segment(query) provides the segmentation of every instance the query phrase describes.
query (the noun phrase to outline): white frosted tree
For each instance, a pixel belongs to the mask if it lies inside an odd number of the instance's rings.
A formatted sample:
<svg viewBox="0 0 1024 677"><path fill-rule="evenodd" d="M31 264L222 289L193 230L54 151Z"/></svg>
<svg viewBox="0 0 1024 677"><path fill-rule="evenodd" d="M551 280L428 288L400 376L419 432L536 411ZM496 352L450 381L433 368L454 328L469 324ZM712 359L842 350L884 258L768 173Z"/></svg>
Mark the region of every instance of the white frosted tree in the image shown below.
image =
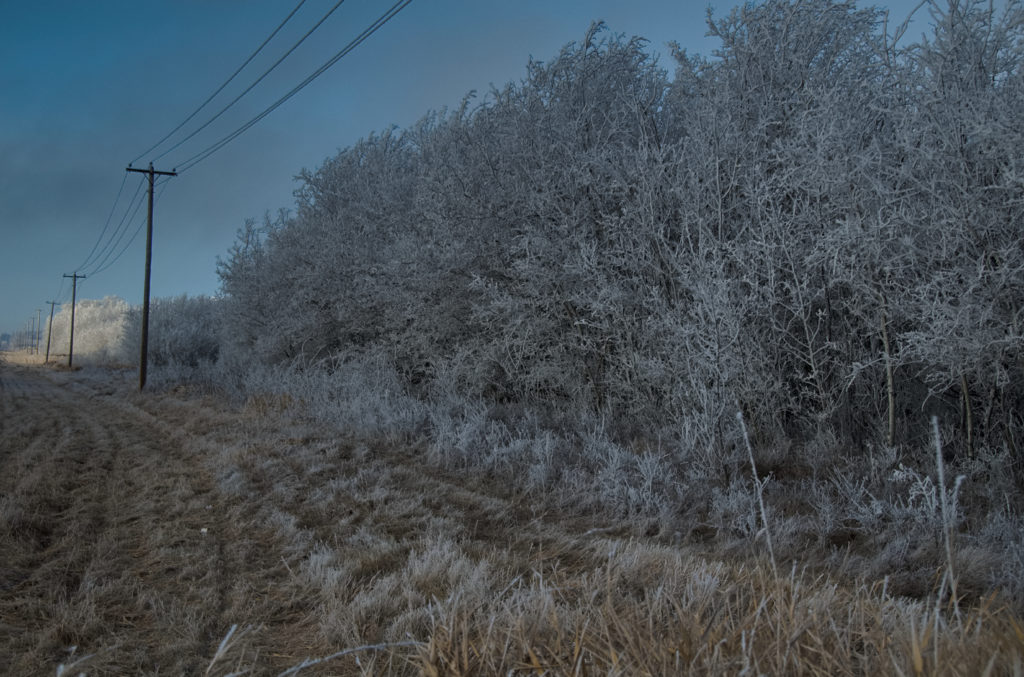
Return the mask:
<svg viewBox="0 0 1024 677"><path fill-rule="evenodd" d="M79 363L110 363L123 362L125 329L129 304L119 297L109 296L99 300L78 299L75 309L74 328L74 360ZM69 348L71 332L71 304L67 303L54 315L52 325L47 327L50 332L50 355L52 360L59 355L66 358ZM42 339L42 346L46 344L47 337L45 330Z"/></svg>
<svg viewBox="0 0 1024 677"><path fill-rule="evenodd" d="M678 53L672 82L647 53L644 40L615 36L598 24L548 62L530 61L524 79L425 118L411 128L372 135L302 175L295 213L258 228L250 223L221 267L229 355L266 364L333 365L370 353L382 355L412 388L427 388L437 373L456 374L459 388L490 401L602 421L620 439L676 437L724 453L736 442L732 414L742 408L756 443L801 444L824 431L854 448L909 443L931 412L964 429L964 441L1015 445L1020 434L1021 182L1021 21L1016 1L997 17L976 1L933 6L934 37L916 46L897 41L881 13L849 2L769 0L708 21L721 46L707 59Z"/></svg>

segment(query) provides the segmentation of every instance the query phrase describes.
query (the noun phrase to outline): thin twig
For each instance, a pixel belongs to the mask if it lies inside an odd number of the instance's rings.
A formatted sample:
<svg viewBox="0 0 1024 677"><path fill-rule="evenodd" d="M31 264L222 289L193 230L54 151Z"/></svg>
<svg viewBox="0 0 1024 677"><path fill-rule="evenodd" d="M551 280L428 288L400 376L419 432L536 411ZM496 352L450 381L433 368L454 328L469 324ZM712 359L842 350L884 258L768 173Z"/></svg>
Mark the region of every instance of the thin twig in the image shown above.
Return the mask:
<svg viewBox="0 0 1024 677"><path fill-rule="evenodd" d="M763 500L763 486L758 478L758 475L752 447L741 409L737 411L736 417L739 422L745 443L747 448L752 469L754 482L768 550L773 573L778 578L778 573L765 506Z"/></svg>

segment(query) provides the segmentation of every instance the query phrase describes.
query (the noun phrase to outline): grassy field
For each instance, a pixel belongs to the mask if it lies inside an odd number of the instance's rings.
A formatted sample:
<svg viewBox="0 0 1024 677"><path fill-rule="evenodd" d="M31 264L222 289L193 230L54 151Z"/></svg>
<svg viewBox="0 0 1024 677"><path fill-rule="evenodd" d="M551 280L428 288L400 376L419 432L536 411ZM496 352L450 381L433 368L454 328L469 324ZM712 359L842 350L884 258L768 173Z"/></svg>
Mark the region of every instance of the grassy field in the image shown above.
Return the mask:
<svg viewBox="0 0 1024 677"><path fill-rule="evenodd" d="M626 521L614 522L512 491L505 482L443 470L416 444L344 437L284 410L285 402L260 397L240 406L187 390L138 394L131 371L103 370L60 371L8 361L0 381L0 673L16 675L231 674L284 675L427 674L568 674L1017 675L1024 673L1024 620L995 592L955 602L949 594L899 597L887 581L835 576L819 563L740 555ZM940 592L946 570L939 568L921 587Z"/></svg>

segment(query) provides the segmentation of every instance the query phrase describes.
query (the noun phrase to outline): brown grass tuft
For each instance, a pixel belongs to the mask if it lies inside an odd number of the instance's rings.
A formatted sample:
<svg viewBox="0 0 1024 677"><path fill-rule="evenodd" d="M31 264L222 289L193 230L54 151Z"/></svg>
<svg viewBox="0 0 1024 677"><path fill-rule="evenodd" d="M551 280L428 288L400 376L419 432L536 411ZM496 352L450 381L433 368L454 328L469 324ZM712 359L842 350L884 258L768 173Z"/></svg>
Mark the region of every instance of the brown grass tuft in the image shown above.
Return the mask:
<svg viewBox="0 0 1024 677"><path fill-rule="evenodd" d="M847 588L793 569L788 576L775 577L768 562L744 565L714 563L639 543L630 543L608 557L607 563L583 576L535 575L531 581L499 597L453 598L437 606L430 638L417 654L420 669L430 675L535 673L540 674L635 674L938 675L1010 674L1024 662L1024 642L1019 619L991 598L959 619L933 606L894 598L876 587Z"/></svg>

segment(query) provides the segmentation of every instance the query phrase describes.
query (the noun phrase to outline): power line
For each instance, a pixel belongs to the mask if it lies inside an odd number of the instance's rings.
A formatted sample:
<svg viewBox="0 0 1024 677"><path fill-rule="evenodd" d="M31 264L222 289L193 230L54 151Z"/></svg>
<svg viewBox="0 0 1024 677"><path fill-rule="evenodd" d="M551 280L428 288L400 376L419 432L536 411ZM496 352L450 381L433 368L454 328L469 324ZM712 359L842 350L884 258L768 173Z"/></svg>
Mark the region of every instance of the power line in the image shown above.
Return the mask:
<svg viewBox="0 0 1024 677"><path fill-rule="evenodd" d="M274 30L228 78L225 82L218 87L207 99L177 126L156 143L130 162L129 165L133 164L147 154L153 151L188 123L224 89L262 50L276 35L304 4L306 0L300 0L296 6Z"/></svg>
<svg viewBox="0 0 1024 677"><path fill-rule="evenodd" d="M142 187L145 183L145 179L141 178L134 195L118 226L112 234L92 264L93 270L86 273L92 275L107 262L127 233L131 223L143 204L143 200L139 199Z"/></svg>
<svg viewBox="0 0 1024 677"><path fill-rule="evenodd" d="M335 12L345 0L340 0L304 35L281 57L235 98L212 117L184 138L160 154L153 158L154 161L162 158L191 139L217 119L250 91L266 77L312 34L329 16Z"/></svg>
<svg viewBox="0 0 1024 677"><path fill-rule="evenodd" d="M65 281L63 277L61 279L61 284L57 295L54 296L55 299L59 299L57 304L61 304L64 300L62 296L64 289Z"/></svg>
<svg viewBox="0 0 1024 677"><path fill-rule="evenodd" d="M298 93L386 24L413 1L399 0L343 48L290 91L240 127L210 146L187 159L183 164L182 173L209 157L249 129ZM119 223L104 245L100 247L122 196L127 178L127 173L119 189L103 229L79 270L92 265L92 270L86 274L92 276L107 270L119 260L135 240L145 222L141 222L129 239L119 251L117 249L142 205L142 200L137 200L145 179L141 180ZM218 118L258 84L330 17L345 0L339 0L334 6L281 57L238 96L200 127L157 157L162 157L181 146ZM253 53L218 89L179 125L139 157L158 147L191 120L238 75L294 15L306 0L301 0L295 8ZM161 188L157 201L162 196L167 178L156 184ZM61 299L64 288L63 278L56 298Z"/></svg>
<svg viewBox="0 0 1024 677"><path fill-rule="evenodd" d="M117 205L123 192L127 178L127 173L122 180L121 184L102 230L91 250L82 264L75 269L77 270L83 269L88 263L102 240L108 229Z"/></svg>
<svg viewBox="0 0 1024 677"><path fill-rule="evenodd" d="M127 208L118 225L115 229L107 243L100 247L101 242L106 234L123 193L127 178L127 173L123 178L120 186L105 223L90 252L85 259L75 270L81 270L95 262L94 256L100 257L109 247L116 246L115 241L119 241L123 234L119 237L118 232L124 225L125 220L132 209L132 205L137 197L141 188L142 180L129 203ZM61 297L64 283L62 278L61 289L56 298L62 302L67 299Z"/></svg>
<svg viewBox="0 0 1024 677"><path fill-rule="evenodd" d="M142 219L132 235L118 253L108 262L105 260L97 264L98 267L88 274L91 276L95 276L105 271L111 267L125 254L146 224L146 219ZM160 189L156 196L157 203L164 192L167 183L170 179L164 178L156 184ZM135 217L144 202L140 200L132 216ZM143 178L143 183L147 180Z"/></svg>
<svg viewBox="0 0 1024 677"><path fill-rule="evenodd" d="M181 163L179 173L183 173L219 150L253 126L280 106L322 74L373 34L411 3L413 0L399 0L392 7L342 49L298 85L259 114L230 134Z"/></svg>
<svg viewBox="0 0 1024 677"><path fill-rule="evenodd" d="M93 269L87 272L91 275L95 274L95 270L103 266L108 261L122 241L130 228L131 224L143 204L143 199L137 199L141 194L141 188L145 183L145 179L140 179L140 184L133 199L125 213L122 217L120 224L101 251L101 255L91 263Z"/></svg>
<svg viewBox="0 0 1024 677"><path fill-rule="evenodd" d="M128 249L137 237L146 222L143 218L139 223L132 235L125 244L123 248L108 262L105 260L97 264L102 266L90 272L90 276L95 276L110 268ZM143 204L140 202L139 207ZM137 214L138 209L135 210Z"/></svg>
<svg viewBox="0 0 1024 677"><path fill-rule="evenodd" d="M100 248L94 247L94 251L76 270L82 270L92 266L97 265L97 261L104 261L110 255L110 251L124 237L124 230L129 226L125 223L132 218L133 210L137 211L136 202L139 198L144 180L140 180L117 225ZM107 226L102 229L106 232ZM102 242L102 233L100 240Z"/></svg>

